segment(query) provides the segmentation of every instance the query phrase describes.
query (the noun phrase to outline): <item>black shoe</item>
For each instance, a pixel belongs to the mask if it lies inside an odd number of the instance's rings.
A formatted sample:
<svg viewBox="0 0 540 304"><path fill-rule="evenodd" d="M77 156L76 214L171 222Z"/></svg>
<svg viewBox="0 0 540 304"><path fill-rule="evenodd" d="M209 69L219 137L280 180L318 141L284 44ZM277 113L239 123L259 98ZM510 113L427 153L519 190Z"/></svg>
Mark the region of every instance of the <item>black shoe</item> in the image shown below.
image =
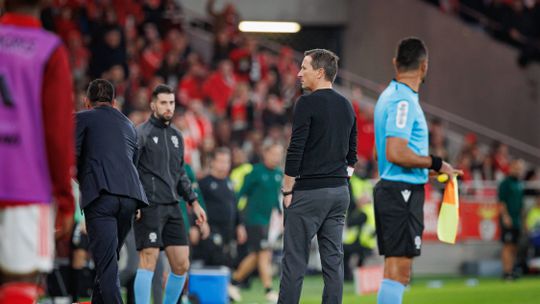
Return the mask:
<svg viewBox="0 0 540 304"><path fill-rule="evenodd" d="M513 281L517 278L511 273L504 273L502 277L503 280L506 281L511 282L509 281Z"/></svg>

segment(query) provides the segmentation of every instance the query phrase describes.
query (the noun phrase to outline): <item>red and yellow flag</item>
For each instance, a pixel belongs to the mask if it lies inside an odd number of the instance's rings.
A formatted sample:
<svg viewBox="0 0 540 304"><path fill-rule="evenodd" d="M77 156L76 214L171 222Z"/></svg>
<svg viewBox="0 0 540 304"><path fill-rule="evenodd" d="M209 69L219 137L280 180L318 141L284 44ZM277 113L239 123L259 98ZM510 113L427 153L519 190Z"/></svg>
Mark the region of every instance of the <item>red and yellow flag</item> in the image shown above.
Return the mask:
<svg viewBox="0 0 540 304"><path fill-rule="evenodd" d="M443 242L455 244L459 223L459 199L457 179L454 175L446 184L442 202L438 219L437 230L438 239Z"/></svg>

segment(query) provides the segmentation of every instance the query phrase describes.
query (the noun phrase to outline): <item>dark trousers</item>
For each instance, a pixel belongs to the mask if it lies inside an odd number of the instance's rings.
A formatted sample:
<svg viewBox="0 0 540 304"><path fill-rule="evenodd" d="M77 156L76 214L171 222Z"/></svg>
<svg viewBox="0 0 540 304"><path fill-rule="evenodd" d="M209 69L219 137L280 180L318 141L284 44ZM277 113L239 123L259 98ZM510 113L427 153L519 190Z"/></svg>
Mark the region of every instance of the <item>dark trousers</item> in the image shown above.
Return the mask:
<svg viewBox="0 0 540 304"><path fill-rule="evenodd" d="M120 292L120 284L118 272L118 262L119 252L126 237L132 226L135 211L137 207L137 202L133 199L111 195L104 194L84 208L87 229L90 245L90 251L94 260L96 271L92 300L92 304L111 303L123 303Z"/></svg>
<svg viewBox="0 0 540 304"><path fill-rule="evenodd" d="M284 210L284 250L283 255L279 299L278 303L289 304L299 303L303 281L308 261L310 245L312 238L317 235L323 273L324 287L322 298L322 303L342 303L344 273L343 266L343 252L342 237L345 220L345 216L350 200L348 186L310 190L294 191L291 205Z"/></svg>

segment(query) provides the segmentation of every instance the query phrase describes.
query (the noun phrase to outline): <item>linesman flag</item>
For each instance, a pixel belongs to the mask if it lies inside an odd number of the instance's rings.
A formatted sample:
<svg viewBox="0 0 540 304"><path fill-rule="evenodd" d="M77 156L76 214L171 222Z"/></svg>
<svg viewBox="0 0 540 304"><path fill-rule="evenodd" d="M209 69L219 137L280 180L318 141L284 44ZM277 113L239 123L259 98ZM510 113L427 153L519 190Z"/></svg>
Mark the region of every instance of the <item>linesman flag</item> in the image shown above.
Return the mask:
<svg viewBox="0 0 540 304"><path fill-rule="evenodd" d="M443 242L455 244L459 223L459 199L457 177L453 176L446 184L442 202L438 219L437 230L438 239Z"/></svg>

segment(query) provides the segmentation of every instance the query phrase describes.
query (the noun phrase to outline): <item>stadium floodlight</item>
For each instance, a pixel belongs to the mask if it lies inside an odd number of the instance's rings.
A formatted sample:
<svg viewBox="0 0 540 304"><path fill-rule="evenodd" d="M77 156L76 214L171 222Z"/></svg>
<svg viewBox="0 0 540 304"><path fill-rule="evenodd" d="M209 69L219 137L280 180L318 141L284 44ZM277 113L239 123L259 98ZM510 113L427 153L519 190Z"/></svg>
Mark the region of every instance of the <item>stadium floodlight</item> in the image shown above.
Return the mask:
<svg viewBox="0 0 540 304"><path fill-rule="evenodd" d="M295 33L300 31L301 27L297 22L286 22L264 21L241 21L238 28L242 32L248 32L271 33Z"/></svg>

